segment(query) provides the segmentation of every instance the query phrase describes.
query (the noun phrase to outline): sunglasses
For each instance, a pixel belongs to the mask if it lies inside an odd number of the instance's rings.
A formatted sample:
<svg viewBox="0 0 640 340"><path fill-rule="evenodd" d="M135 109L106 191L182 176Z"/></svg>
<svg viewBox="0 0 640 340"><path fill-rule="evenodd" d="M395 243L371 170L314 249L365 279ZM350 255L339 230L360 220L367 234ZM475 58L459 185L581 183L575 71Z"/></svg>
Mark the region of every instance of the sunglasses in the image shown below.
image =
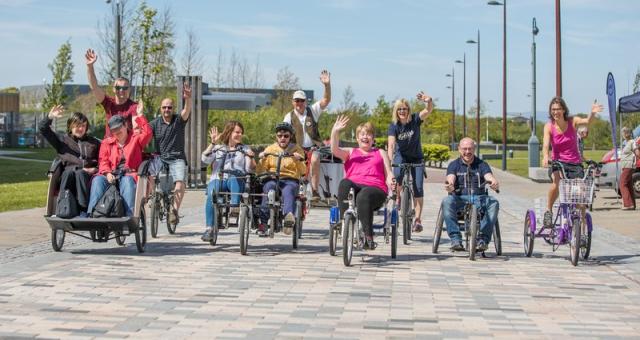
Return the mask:
<svg viewBox="0 0 640 340"><path fill-rule="evenodd" d="M164 111L165 109L168 110L172 110L173 108L173 106L161 106L161 107Z"/></svg>
<svg viewBox="0 0 640 340"><path fill-rule="evenodd" d="M293 101L298 102L306 102L306 100L304 99L296 99Z"/></svg>
<svg viewBox="0 0 640 340"><path fill-rule="evenodd" d="M407 108L398 108L397 111L409 111L409 109Z"/></svg>
<svg viewBox="0 0 640 340"><path fill-rule="evenodd" d="M116 91L125 91L129 89L129 86L116 86L114 87Z"/></svg>
<svg viewBox="0 0 640 340"><path fill-rule="evenodd" d="M277 134L276 137L279 138L289 138L292 136L289 134Z"/></svg>

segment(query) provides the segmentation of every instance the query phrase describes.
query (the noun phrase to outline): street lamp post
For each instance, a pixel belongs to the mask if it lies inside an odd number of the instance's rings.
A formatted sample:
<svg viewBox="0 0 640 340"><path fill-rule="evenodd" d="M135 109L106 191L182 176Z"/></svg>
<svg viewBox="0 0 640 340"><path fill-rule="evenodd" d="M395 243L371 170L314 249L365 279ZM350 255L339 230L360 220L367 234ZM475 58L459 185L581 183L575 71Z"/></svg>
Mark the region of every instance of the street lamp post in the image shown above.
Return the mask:
<svg viewBox="0 0 640 340"><path fill-rule="evenodd" d="M487 144L489 141L489 137L488 139L489 133L489 116L488 111L485 115L486 121L486 140ZM489 100L488 102L490 105L491 107L491 103L495 102L493 100Z"/></svg>
<svg viewBox="0 0 640 340"><path fill-rule="evenodd" d="M464 53L462 62L461 60L457 60L454 62L458 63L462 63L463 65L463 137L467 137L466 124L466 53Z"/></svg>
<svg viewBox="0 0 640 340"><path fill-rule="evenodd" d="M471 40L467 40L467 43L472 44L477 44L477 91L476 124L476 139L479 144L480 138L480 32L478 29L477 36L477 41ZM476 153L479 157L480 151L479 146L476 150Z"/></svg>
<svg viewBox="0 0 640 340"><path fill-rule="evenodd" d="M116 77L121 77L121 7L120 0L115 0L115 11L114 15L115 19L115 32L116 54ZM110 4L112 0L106 0L106 4Z"/></svg>
<svg viewBox="0 0 640 340"><path fill-rule="evenodd" d="M452 83L450 87L452 90L452 115L451 128L452 134L451 132L452 138L451 149L454 150L456 149L456 139L455 118L455 70L456 69L452 68L452 72L453 73L444 75L447 77L451 77L452 79Z"/></svg>
<svg viewBox="0 0 640 340"><path fill-rule="evenodd" d="M561 97L562 95L562 73L561 50L561 11L560 0L556 0L555 2L556 36L556 96Z"/></svg>
<svg viewBox="0 0 640 340"><path fill-rule="evenodd" d="M503 96L502 100L503 104L502 121L502 170L506 170L507 166L506 161L506 127L507 105L507 47L506 14L506 0L501 1L503 2L495 1L489 1L488 4L491 5L503 6Z"/></svg>
<svg viewBox="0 0 640 340"><path fill-rule="evenodd" d="M536 20L534 16L532 23L532 46L531 50L532 56L532 100L531 129L531 135L528 141L529 168L540 166L540 153L539 146L540 144L536 134L536 59L536 47L535 36L540 32L536 24Z"/></svg>

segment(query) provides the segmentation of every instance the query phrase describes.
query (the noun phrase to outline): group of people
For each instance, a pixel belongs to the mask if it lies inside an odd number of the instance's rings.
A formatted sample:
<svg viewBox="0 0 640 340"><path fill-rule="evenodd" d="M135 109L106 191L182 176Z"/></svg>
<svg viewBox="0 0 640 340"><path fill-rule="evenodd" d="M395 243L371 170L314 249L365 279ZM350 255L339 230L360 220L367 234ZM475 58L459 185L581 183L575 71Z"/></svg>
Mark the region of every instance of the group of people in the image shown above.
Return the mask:
<svg viewBox="0 0 640 340"><path fill-rule="evenodd" d="M98 201L109 185L116 184L124 201L126 214L132 216L139 167L143 159L143 149L153 138L157 155L151 162L150 183L162 168L168 168L175 185L175 199L169 217L171 223L178 223L180 203L184 194L187 161L184 150L185 126L191 111L191 87L186 83L183 90L184 108L179 114L174 113L174 104L170 98L162 99L159 116L149 123L144 115L143 104L130 100L130 86L127 78L117 78L113 85L114 97L107 96L97 83L94 67L98 57L90 48L85 55L90 86L95 99L105 110L107 122L103 141L88 135L89 123L85 114L76 111L68 118L66 134L55 133L50 127L52 119L61 117L65 111L61 105L52 108L47 119L41 122L40 132L56 150L64 166L60 189L69 190L75 195L83 217L89 217ZM319 118L331 101L330 73L324 69L319 76L324 88L323 98L310 105L304 91L295 91L292 98L292 109L274 129L275 141L256 156L249 146L243 144L244 126L238 121L227 121L220 134L216 126L210 128L211 143L201 154L202 163L211 165L212 171L206 192L204 241L210 241L216 217L212 197L219 192L230 192L231 209L238 207L248 173L280 172L280 181L270 179L261 184L263 192L280 189L282 201L283 231L289 235L295 224L295 200L301 180L311 169L310 181L314 198L318 196L320 161L317 149L322 143L318 127ZM349 148L339 146L340 132L348 125L349 117L339 116L331 129L330 146L332 154L344 162L344 177L338 186L337 201L342 215L347 208L346 198L352 188L356 194L356 209L366 237L365 249L375 249L372 225L374 212L384 204L390 192L402 189L397 185L405 175L400 168L392 170L391 163L424 163L420 128L433 109L432 98L420 91L415 98L424 104L423 111L412 113L409 100L399 99L393 104L391 120L387 130L388 144L385 152L374 145L375 129L369 121L356 127L357 147ZM460 157L450 162L446 174L445 189L448 194L441 204L445 224L454 251L464 250L456 213L474 195L479 198L473 201L484 209L477 245L478 250L485 250L490 242L499 209L498 201L487 193L485 184L497 191L500 185L488 164L475 156L476 142L465 136L458 145ZM555 96L549 106L549 122L544 126L543 165L548 166L550 159L563 162L567 178L577 178L583 175L580 139L586 137L586 129L596 114L602 111L602 105L594 103L588 118L569 117L569 111L563 99ZM410 169L413 183L415 218L411 225L414 232L422 232L423 186L424 166ZM547 210L544 215L544 225L550 227L552 223L552 206L558 195L559 169L550 168L551 183ZM267 208L268 198L263 196L258 233L265 234L268 216ZM639 153L637 143L629 143L622 153ZM288 154L277 162L277 155ZM310 156L309 167L304 163Z"/></svg>

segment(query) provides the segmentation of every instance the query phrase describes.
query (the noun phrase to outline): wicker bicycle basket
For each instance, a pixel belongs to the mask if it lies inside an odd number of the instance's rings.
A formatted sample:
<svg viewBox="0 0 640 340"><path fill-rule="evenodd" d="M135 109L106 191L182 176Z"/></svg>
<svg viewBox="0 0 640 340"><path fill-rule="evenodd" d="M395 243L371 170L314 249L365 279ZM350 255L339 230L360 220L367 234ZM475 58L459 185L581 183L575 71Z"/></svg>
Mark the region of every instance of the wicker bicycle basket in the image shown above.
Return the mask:
<svg viewBox="0 0 640 340"><path fill-rule="evenodd" d="M594 183L592 179L561 179L559 185L559 202L565 204L591 204L593 197Z"/></svg>

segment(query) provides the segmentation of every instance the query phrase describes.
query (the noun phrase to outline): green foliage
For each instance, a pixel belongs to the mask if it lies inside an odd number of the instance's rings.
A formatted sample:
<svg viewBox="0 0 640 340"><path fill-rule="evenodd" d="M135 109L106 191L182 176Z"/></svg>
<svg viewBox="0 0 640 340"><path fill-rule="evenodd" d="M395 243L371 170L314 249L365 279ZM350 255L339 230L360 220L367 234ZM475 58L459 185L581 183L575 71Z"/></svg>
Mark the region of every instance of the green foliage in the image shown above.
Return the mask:
<svg viewBox="0 0 640 340"><path fill-rule="evenodd" d="M71 61L72 49L69 39L63 44L61 45L55 58L51 64L47 64L52 73L52 80L50 84L46 84L45 89L46 94L42 104L44 108L50 108L56 105L65 104L67 96L63 91L63 84L73 80L73 69L74 65Z"/></svg>
<svg viewBox="0 0 640 340"><path fill-rule="evenodd" d="M275 142L275 133L272 129L280 122L284 119L284 113L279 112L275 107L265 107L258 111L254 112L239 111L213 110L209 110L209 127L216 126L221 134L222 133L225 123L231 120L237 120L243 124L245 132L243 138L243 143L248 144L270 144Z"/></svg>
<svg viewBox="0 0 640 340"><path fill-rule="evenodd" d="M19 89L16 87L8 87L6 88L0 89L0 93L19 93Z"/></svg>
<svg viewBox="0 0 640 340"><path fill-rule="evenodd" d="M445 145L437 144L422 144L422 149L424 156L425 162L443 162L449 159L449 147Z"/></svg>
<svg viewBox="0 0 640 340"><path fill-rule="evenodd" d="M386 150L388 145L388 137L376 137L375 140L375 146L378 148Z"/></svg>

